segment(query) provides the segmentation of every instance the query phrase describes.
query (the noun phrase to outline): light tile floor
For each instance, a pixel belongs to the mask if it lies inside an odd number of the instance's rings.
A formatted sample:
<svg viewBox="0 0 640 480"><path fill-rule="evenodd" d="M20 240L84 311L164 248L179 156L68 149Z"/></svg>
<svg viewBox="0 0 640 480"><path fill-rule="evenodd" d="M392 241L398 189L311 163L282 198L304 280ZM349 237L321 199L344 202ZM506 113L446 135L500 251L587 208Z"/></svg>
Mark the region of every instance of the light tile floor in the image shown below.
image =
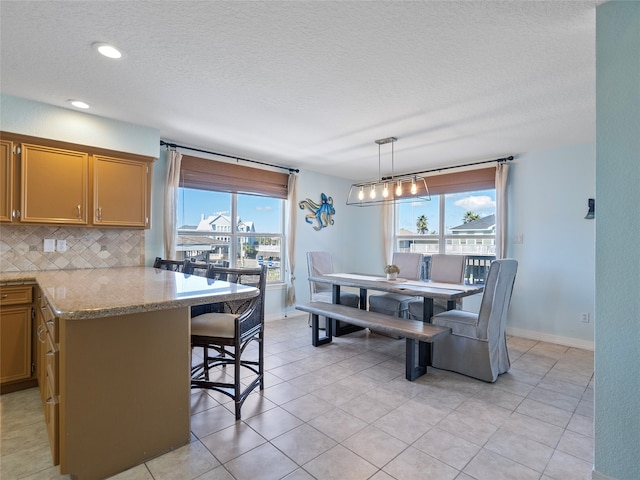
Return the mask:
<svg viewBox="0 0 640 480"><path fill-rule="evenodd" d="M512 368L493 385L434 368L414 382L404 380L404 342L364 331L334 339L334 343L317 348L310 345L311 334L306 314L266 323L266 387L263 393L252 393L242 409L243 419L236 423L228 397L211 392L192 391L192 441L185 446L111 478L122 480L168 479L237 480L368 479L494 480L499 479L590 480L593 460L593 352L514 337L508 339ZM37 388L1 396L1 479L64 479L52 465Z"/></svg>

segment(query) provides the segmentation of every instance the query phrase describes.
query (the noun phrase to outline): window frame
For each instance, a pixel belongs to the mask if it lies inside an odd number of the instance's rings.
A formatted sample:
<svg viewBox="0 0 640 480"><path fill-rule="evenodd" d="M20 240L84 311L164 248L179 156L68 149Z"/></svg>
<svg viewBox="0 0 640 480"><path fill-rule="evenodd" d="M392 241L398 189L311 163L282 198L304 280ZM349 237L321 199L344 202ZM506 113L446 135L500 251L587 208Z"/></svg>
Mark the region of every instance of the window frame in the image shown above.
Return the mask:
<svg viewBox="0 0 640 480"><path fill-rule="evenodd" d="M393 239L394 251L412 251L411 246L402 248L402 242L412 242L430 240L437 242L437 251L426 247L422 253L425 258L421 276L425 280L429 278L430 266L430 255L435 254L461 254L467 256L465 271L465 283L483 283L487 272L489 263L495 259L496 234L459 234L447 233L445 224L446 204L446 195L458 193L472 193L485 190L495 190L495 183L491 185L486 184L490 173L485 170L482 174L485 178L483 184L477 183L470 183L465 189L463 181L456 184L452 191L446 191L446 187L436 189L437 193L431 197L438 196L438 229L436 234L427 234L399 235L399 204L394 205ZM480 240L480 247L490 242L487 246L487 254L460 253L452 252L450 247L447 252L447 246L451 247L455 241L464 241L464 244L460 243L461 247L466 245L469 240L476 242ZM446 179L440 183L447 185ZM460 175L455 180L462 179ZM482 271L482 275L477 274Z"/></svg>
<svg viewBox="0 0 640 480"><path fill-rule="evenodd" d="M241 253L240 245L243 239L252 238L277 238L280 244L279 259L279 266L268 266L267 284L272 285L284 283L284 270L286 254L286 241L285 224L286 200L275 196L255 194L248 192L234 192L214 190L210 188L197 188L179 185L178 196L182 196L184 188L220 193L229 195L229 207L231 223L229 230L214 230L210 232L197 230L193 232L178 230L174 241L178 248L178 237L192 235L206 236L226 242L228 250L228 261L230 267L238 267ZM238 219L238 199L239 195L246 195L262 197L277 201L280 208L278 232L248 232L239 230L237 223L233 219ZM176 248L176 253L180 252L184 258L188 258L187 251ZM277 271L277 275L268 273Z"/></svg>

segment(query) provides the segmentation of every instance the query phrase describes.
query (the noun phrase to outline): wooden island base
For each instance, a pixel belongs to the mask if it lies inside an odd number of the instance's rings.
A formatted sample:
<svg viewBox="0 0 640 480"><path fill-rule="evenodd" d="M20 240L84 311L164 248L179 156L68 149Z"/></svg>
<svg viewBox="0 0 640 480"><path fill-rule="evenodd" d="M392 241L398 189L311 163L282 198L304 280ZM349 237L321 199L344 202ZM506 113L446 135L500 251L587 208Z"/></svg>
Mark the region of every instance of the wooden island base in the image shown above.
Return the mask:
<svg viewBox="0 0 640 480"><path fill-rule="evenodd" d="M60 471L80 480L88 480L108 477L188 443L190 438L189 329L189 307L91 319L71 320L60 319L60 435L59 439Z"/></svg>

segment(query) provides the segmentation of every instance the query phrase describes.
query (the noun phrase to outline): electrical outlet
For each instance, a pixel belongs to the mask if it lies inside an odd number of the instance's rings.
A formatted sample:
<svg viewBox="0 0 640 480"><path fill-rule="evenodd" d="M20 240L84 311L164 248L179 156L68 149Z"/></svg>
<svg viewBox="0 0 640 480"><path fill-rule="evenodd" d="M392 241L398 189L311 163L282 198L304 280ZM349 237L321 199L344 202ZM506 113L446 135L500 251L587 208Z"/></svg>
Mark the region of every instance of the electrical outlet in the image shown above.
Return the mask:
<svg viewBox="0 0 640 480"><path fill-rule="evenodd" d="M55 239L44 239L43 251L48 253L50 252L54 252L55 250Z"/></svg>
<svg viewBox="0 0 640 480"><path fill-rule="evenodd" d="M515 234L513 238L513 243L516 244L522 244L524 243L523 234Z"/></svg>
<svg viewBox="0 0 640 480"><path fill-rule="evenodd" d="M581 313L581 321L584 323L589 323L590 321L590 317L589 313Z"/></svg>
<svg viewBox="0 0 640 480"><path fill-rule="evenodd" d="M64 252L68 249L67 248L66 240L62 239L58 239L56 243L56 248L57 252Z"/></svg>

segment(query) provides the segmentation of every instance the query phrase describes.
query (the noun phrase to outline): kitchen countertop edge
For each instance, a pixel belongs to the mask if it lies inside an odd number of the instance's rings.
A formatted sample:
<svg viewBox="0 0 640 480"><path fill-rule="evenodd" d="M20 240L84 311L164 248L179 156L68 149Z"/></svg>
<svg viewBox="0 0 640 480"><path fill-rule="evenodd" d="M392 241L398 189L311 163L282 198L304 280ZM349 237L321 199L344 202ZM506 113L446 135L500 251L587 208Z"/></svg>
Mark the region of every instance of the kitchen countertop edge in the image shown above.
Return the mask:
<svg viewBox="0 0 640 480"><path fill-rule="evenodd" d="M90 272L97 272L104 275L116 275L124 269L106 269L87 269L56 271L0 272L0 286L8 286L32 284L40 287L48 303L57 317L68 320L76 320L117 316L177 308L188 307L195 305L224 301L241 298L250 298L257 295L257 289L251 288L231 294L211 293L200 293L180 298L167 298L167 292L159 293L163 298L151 301L135 300L130 303L122 301L120 295L116 305L109 305L107 301L97 301L97 305L93 306L82 305L74 306L72 301L61 300L55 298L55 292L57 288L79 288L72 285L74 276L79 276L86 281L86 275ZM160 270L149 267L125 267L128 273L139 274L143 277L151 272L155 275L162 275L168 282L177 276L183 276L184 274ZM55 280L55 272L64 272L65 279L58 284ZM202 277L194 277L194 281L206 283L206 279ZM110 288L109 284L101 285L101 293ZM135 291L131 295L135 297ZM157 281L162 282L162 278Z"/></svg>

